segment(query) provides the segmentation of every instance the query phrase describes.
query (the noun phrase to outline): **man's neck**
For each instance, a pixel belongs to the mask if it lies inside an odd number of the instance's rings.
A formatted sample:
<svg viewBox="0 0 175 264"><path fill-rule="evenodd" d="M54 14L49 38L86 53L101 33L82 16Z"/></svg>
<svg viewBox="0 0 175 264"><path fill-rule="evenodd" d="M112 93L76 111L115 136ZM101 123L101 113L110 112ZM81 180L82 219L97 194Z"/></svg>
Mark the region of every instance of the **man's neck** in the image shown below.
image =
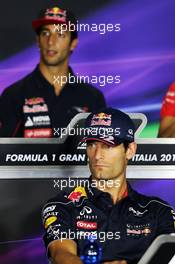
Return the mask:
<svg viewBox="0 0 175 264"><path fill-rule="evenodd" d="M40 61L39 68L42 74L45 78L53 87L56 95L59 95L64 86L66 82L66 77L68 76L69 70L68 65L67 63L57 66L48 66L41 62Z"/></svg>

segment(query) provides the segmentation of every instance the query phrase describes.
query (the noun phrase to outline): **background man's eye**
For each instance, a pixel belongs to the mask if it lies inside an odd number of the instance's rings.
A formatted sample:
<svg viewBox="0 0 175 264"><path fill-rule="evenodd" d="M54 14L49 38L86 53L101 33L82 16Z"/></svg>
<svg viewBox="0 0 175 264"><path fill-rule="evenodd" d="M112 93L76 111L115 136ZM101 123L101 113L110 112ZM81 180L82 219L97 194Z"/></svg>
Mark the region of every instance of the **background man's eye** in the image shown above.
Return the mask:
<svg viewBox="0 0 175 264"><path fill-rule="evenodd" d="M41 34L44 36L48 36L49 34L50 33L46 31L42 31Z"/></svg>
<svg viewBox="0 0 175 264"><path fill-rule="evenodd" d="M58 36L64 38L65 36L65 34L60 32L58 32Z"/></svg>

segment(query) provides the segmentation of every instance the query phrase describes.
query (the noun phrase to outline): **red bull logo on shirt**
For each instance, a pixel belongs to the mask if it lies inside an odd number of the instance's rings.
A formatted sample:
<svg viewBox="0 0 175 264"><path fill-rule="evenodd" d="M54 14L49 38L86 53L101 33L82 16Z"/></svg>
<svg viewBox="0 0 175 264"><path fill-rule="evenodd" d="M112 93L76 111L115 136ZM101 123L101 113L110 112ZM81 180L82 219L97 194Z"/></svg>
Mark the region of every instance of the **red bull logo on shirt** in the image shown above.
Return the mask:
<svg viewBox="0 0 175 264"><path fill-rule="evenodd" d="M40 97L34 97L32 98L26 98L25 101L25 105L34 105L41 104L45 103L44 98Z"/></svg>
<svg viewBox="0 0 175 264"><path fill-rule="evenodd" d="M85 189L82 187L77 187L73 190L75 191L73 191L69 194L68 199L74 202L78 202L80 199L80 198L84 196L84 197L88 197L87 196Z"/></svg>

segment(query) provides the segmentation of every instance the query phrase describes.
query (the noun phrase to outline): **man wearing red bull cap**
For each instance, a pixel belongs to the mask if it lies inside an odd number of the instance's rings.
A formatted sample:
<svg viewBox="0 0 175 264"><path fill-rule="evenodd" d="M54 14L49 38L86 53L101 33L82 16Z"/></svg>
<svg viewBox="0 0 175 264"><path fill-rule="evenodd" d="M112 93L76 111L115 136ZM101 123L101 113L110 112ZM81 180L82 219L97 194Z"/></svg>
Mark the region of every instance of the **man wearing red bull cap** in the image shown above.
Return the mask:
<svg viewBox="0 0 175 264"><path fill-rule="evenodd" d="M106 264L136 264L152 242L156 237L162 234L175 233L175 213L172 207L162 200L156 197L150 197L140 194L134 190L126 180L126 169L128 161L132 158L136 151L136 144L134 141L134 134L135 130L133 122L128 115L118 110L110 108L106 108L101 112L95 112L89 115L86 121L87 136L83 139L87 144L87 153L89 160L89 166L91 173L91 177L87 181L84 187L78 186L74 189L68 188L62 193L60 192L57 197L48 202L44 207L42 212L43 222L45 228L44 241L48 251L48 256L52 259L54 264L64 264L71 263L78 264L83 263L81 259L86 243L86 238L91 235L95 235L98 242L102 250L102 256L101 263Z"/></svg>
<svg viewBox="0 0 175 264"><path fill-rule="evenodd" d="M56 6L42 11L37 19L31 23L37 35L37 42L40 52L40 61L35 70L23 79L12 85L4 91L0 99L0 137L15 137L36 138L60 136L58 133L53 133L60 128L66 128L70 121L77 113L82 112L93 111L105 106L105 101L102 93L91 85L79 81L69 66L69 60L71 54L77 46L78 38L78 33L76 29L76 20L73 14Z"/></svg>

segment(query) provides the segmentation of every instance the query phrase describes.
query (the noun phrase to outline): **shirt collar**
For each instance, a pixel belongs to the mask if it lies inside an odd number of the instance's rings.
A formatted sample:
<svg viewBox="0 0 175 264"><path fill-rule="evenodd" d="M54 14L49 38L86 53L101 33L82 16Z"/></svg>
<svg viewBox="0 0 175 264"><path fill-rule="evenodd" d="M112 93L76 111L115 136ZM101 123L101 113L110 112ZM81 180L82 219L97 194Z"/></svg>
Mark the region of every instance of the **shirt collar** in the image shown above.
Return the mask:
<svg viewBox="0 0 175 264"><path fill-rule="evenodd" d="M88 193L88 198L93 199L93 200L105 195L106 196L111 197L109 193L105 192L104 192L100 190L95 187L91 187L93 186L92 181L92 176L90 176L89 181L89 183L87 187L86 186L87 195ZM132 188L129 182L127 180L127 188L123 195L123 198L121 199L128 198L132 200L138 200L138 193L134 190Z"/></svg>
<svg viewBox="0 0 175 264"><path fill-rule="evenodd" d="M45 87L54 86L49 82L48 81L41 72L39 66L39 65L38 63L34 71L34 72L38 80L38 77L40 81L44 84L45 84ZM71 67L69 65L69 72L71 76L75 76L73 71ZM66 83L64 88L66 87L68 83ZM71 85L70 82L68 86ZM40 87L43 88L43 87L44 86Z"/></svg>

